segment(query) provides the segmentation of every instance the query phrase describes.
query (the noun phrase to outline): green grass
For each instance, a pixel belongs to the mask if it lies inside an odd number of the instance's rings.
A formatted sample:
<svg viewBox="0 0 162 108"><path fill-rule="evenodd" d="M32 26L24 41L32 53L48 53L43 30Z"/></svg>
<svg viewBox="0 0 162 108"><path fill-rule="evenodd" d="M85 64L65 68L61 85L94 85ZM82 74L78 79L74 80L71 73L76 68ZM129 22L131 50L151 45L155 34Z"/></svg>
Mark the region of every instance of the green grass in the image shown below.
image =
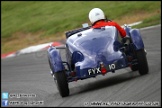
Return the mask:
<svg viewBox="0 0 162 108"><path fill-rule="evenodd" d="M128 23L132 23L136 21L144 21L141 25L134 27L141 27L148 26L161 23L161 1L1 1L1 36L2 52L4 53L9 52L13 50L18 50L25 47L36 44L41 44L39 43L54 41L56 38L59 39L60 34L64 35L64 32L73 29L80 28L82 24L87 22L90 24L88 17L88 14L91 9L95 7L101 8L105 13L109 19L116 21L120 24ZM32 41L32 37L37 40ZM42 33L39 36L38 33ZM129 17L126 19L124 18Z"/></svg>
<svg viewBox="0 0 162 108"><path fill-rule="evenodd" d="M133 26L132 28L141 28L154 25L161 24L161 15L159 13L158 15L150 17L144 20L141 24Z"/></svg>
<svg viewBox="0 0 162 108"><path fill-rule="evenodd" d="M100 1L46 1L48 2L42 1L16 1L18 2L12 1L2 1L1 13L2 17L2 32L1 37L3 38L12 36L13 33L18 31L25 32L30 32L45 31L46 34L54 34L58 32L61 32L79 27L81 27L81 24L85 22L89 22L88 18L88 14L91 9L95 7L97 7L101 8L110 19L118 19L126 15L131 15L135 13L143 11L152 12L155 10L160 9L160 2L155 1L157 2L151 1L153 2L139 1L141 2L133 1L135 2L121 1L116 2L111 1L105 2L107 1L98 2Z"/></svg>

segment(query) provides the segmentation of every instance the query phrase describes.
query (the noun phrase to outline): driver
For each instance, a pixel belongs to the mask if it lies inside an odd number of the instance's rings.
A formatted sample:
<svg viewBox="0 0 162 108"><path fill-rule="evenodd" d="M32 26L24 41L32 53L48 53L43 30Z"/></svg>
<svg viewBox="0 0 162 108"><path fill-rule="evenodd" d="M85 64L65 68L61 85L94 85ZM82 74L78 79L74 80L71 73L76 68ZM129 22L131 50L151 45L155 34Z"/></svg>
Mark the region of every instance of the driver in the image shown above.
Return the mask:
<svg viewBox="0 0 162 108"><path fill-rule="evenodd" d="M126 31L115 22L113 21L107 20L103 11L99 8L93 8L89 13L89 19L92 24L92 28L99 28L105 26L115 26L119 32L121 37L123 38L126 37Z"/></svg>

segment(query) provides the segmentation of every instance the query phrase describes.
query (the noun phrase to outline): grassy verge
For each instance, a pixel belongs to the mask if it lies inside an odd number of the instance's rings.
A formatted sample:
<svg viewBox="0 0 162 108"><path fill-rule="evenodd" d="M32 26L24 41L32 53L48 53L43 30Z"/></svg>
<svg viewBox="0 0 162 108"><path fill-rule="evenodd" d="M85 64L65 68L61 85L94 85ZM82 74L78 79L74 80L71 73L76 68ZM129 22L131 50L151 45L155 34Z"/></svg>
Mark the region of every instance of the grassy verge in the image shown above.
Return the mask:
<svg viewBox="0 0 162 108"><path fill-rule="evenodd" d="M117 22L121 25L125 24L129 24L138 21L143 21L142 25L134 26L139 28L156 24L161 23L161 1L138 1L140 2L134 1L78 1L1 1L1 23L2 21L1 28L1 52L6 53L12 51L19 50L28 46L40 44L53 41L57 41L65 39L64 32L73 29L80 28L82 23L88 22L90 24L88 18L88 14L91 9L95 7L101 8L105 13L107 17Z"/></svg>
<svg viewBox="0 0 162 108"><path fill-rule="evenodd" d="M148 18L144 19L142 23L138 25L133 26L132 28L141 28L154 25L161 24L161 16L159 13L158 15L152 16Z"/></svg>

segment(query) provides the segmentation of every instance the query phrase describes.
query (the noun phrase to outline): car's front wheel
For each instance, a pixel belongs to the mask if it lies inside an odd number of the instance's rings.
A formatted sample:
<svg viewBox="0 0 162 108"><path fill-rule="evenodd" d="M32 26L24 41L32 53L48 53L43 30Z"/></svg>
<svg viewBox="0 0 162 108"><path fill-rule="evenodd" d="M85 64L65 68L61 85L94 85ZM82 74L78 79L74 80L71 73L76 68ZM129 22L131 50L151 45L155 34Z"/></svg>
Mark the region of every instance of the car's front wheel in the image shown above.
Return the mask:
<svg viewBox="0 0 162 108"><path fill-rule="evenodd" d="M148 73L149 70L148 65L148 64L145 51L143 50L145 49L141 49L141 50L136 51L136 54L138 62L138 70L140 74L140 75L144 75Z"/></svg>
<svg viewBox="0 0 162 108"><path fill-rule="evenodd" d="M64 71L60 71L62 72L55 72L54 75L55 76L54 80L56 84L60 94L62 97L65 97L69 95L69 89L66 75Z"/></svg>

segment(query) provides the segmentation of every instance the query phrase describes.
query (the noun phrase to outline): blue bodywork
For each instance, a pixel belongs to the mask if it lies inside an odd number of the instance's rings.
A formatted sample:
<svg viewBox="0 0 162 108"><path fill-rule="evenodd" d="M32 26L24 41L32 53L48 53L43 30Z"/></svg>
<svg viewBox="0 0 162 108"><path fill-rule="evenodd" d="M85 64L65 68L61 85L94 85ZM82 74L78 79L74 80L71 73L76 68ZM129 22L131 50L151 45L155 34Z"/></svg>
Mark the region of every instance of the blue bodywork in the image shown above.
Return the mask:
<svg viewBox="0 0 162 108"><path fill-rule="evenodd" d="M126 31L128 36L130 36L132 43L129 45L130 47L129 51L130 53L126 55L121 49L123 47L123 43L121 42L119 38L119 34L116 28L112 26L105 26L105 27L94 29L91 28L74 34L67 38L66 43L66 47L69 53L68 52L68 57L70 57L70 61L62 61L61 57L59 53L59 50L54 47L51 46L48 50L48 57L51 64L51 69L53 73L62 71L66 71L67 77L68 82L69 82L80 79L84 79L96 76L96 75L101 74L100 66L101 62L105 67L106 65L107 72L114 72L119 69L127 67L134 62L130 61L127 60L127 56L131 56L135 58L133 54L132 50L137 50L144 49L144 45L140 34L138 29L131 29L130 27L126 27L124 28ZM65 69L65 67L62 62L66 62L69 66L74 66L74 68L72 69ZM72 72L75 70L76 74L73 78L68 74Z"/></svg>
<svg viewBox="0 0 162 108"><path fill-rule="evenodd" d="M144 49L144 44L140 33L139 29L131 29L131 28L126 26L125 29L128 37L129 36L130 36L132 40L133 45L134 43L135 49L136 50Z"/></svg>
<svg viewBox="0 0 162 108"><path fill-rule="evenodd" d="M48 53L49 60L51 64L51 70L54 72L59 72L63 70L64 70L64 68L61 57L59 50L52 46L50 48L49 46Z"/></svg>

